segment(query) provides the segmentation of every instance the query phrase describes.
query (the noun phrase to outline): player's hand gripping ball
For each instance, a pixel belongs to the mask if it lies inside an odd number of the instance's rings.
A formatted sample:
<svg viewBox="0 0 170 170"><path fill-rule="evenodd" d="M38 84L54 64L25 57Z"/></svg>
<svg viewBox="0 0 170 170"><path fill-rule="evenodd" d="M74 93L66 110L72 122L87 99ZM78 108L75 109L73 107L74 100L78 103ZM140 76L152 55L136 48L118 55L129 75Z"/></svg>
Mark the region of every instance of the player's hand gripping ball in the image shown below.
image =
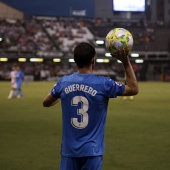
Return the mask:
<svg viewBox="0 0 170 170"><path fill-rule="evenodd" d="M112 30L107 34L105 41L105 45L107 50L112 54L117 53L118 50L126 49L130 50L128 51L130 52L133 46L133 37L131 33L127 30L123 28L116 28Z"/></svg>

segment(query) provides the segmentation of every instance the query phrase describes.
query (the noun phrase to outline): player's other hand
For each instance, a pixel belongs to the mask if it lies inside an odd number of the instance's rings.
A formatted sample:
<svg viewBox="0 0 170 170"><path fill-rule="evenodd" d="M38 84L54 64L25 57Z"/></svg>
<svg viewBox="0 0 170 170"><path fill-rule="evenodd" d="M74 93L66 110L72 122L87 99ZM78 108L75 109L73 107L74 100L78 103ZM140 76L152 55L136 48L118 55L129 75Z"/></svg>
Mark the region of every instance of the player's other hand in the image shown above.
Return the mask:
<svg viewBox="0 0 170 170"><path fill-rule="evenodd" d="M127 62L128 60L129 49L127 47L126 49L118 50L117 52L113 53L111 53L112 57L116 59L121 61L123 63Z"/></svg>

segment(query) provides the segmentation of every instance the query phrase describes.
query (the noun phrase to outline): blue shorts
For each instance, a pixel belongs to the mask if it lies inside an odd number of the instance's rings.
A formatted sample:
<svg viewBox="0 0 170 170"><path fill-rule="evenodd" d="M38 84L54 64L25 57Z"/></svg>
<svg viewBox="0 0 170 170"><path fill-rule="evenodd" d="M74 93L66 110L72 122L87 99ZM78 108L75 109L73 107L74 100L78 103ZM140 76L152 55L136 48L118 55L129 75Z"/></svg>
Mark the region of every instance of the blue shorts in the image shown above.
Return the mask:
<svg viewBox="0 0 170 170"><path fill-rule="evenodd" d="M61 159L60 170L102 170L102 164L103 156L97 156L81 157L69 157L61 156Z"/></svg>
<svg viewBox="0 0 170 170"><path fill-rule="evenodd" d="M17 88L20 89L21 89L22 82L17 82Z"/></svg>

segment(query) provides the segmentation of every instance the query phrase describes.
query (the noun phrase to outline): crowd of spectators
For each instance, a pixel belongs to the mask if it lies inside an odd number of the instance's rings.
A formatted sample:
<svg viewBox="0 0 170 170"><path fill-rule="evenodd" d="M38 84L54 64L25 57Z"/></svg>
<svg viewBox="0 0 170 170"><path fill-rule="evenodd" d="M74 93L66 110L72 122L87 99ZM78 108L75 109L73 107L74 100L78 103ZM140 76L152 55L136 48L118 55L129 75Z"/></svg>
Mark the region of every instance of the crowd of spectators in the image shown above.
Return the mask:
<svg viewBox="0 0 170 170"><path fill-rule="evenodd" d="M2 38L0 42L0 49L4 50L17 51L15 50L28 51L37 51L35 50L49 51L60 50L66 52L72 49L75 45L77 43L81 41L93 41L95 36L91 33L83 20L62 18L55 18L51 17L53 18L40 19L34 18L21 20L7 19L1 19L0 22L0 38Z"/></svg>
<svg viewBox="0 0 170 170"><path fill-rule="evenodd" d="M132 33L134 40L134 44L133 51L146 51L148 50L153 51L160 50L162 51L169 50L170 33L169 28L165 28L160 24L147 21L133 25L132 25L127 22L119 22L119 23L112 21L97 19L83 19L73 18L41 17L38 18L32 18L20 20L4 19L0 19L0 39L1 37L0 45L0 49L7 50L27 50L34 51L38 50L47 51L52 51L59 50L65 52L72 50L76 43L83 41L89 42L95 45L96 38L105 38L106 34L112 29L116 27L122 27L128 29Z"/></svg>
<svg viewBox="0 0 170 170"><path fill-rule="evenodd" d="M71 50L72 50L76 43L83 42L81 41L89 42L94 40L94 35L91 33L83 20L79 20L62 18L51 18L49 19L41 20L41 23L43 26L47 31L47 32L50 36L52 38L62 51L67 52Z"/></svg>
<svg viewBox="0 0 170 170"><path fill-rule="evenodd" d="M53 45L49 39L46 34L42 29L41 25L34 19L17 20L9 19L1 19L0 22L0 34L1 40L0 45L0 49L4 50L17 51L29 51L42 50L44 51L53 49Z"/></svg>
<svg viewBox="0 0 170 170"><path fill-rule="evenodd" d="M98 19L89 20L91 19L65 18L41 18L31 18L22 20L2 19L0 21L0 52L5 51L40 51L44 52L51 51L60 51L65 53L72 52L73 49L76 43L84 41L92 43L93 45L97 47L95 43L96 37L100 37L104 38L107 32L115 27L120 26L128 29L132 34L134 38L134 45L133 50L140 50L145 51L153 49L159 50L159 49L168 51L168 44L165 40L165 38L167 42L168 36L170 39L170 33L169 28L165 28L163 33L162 29L163 25L159 24L159 30L156 29L158 23L154 24L149 22L133 26L128 23L115 23L110 21ZM22 63L22 67L26 75L33 75L34 80L45 80L51 77L55 77L67 74L70 74L75 71L76 67L70 63L37 63L25 62L27 63ZM122 68L118 65L112 66L110 65L106 67L106 64L99 64L94 71L95 74L102 75L106 75L114 77L117 76L117 79L121 79L124 77ZM147 65L144 64L140 65L135 65L134 63L134 67L138 80L146 80ZM11 63L8 62L4 64L0 62L0 79L7 79L9 73L11 68ZM156 71L155 70L155 74L162 74L162 80L167 80L167 75L169 75L169 66L168 66L164 68L161 67L160 72ZM158 33L160 33L161 37L157 37Z"/></svg>
<svg viewBox="0 0 170 170"><path fill-rule="evenodd" d="M135 44L136 46L140 46L144 49L142 50L148 51L149 49L150 44L155 41L155 29L153 23L149 22L145 24L144 25L143 30L140 29L142 28L138 29L133 29L133 36L135 40ZM143 44L144 46L144 47L142 46Z"/></svg>

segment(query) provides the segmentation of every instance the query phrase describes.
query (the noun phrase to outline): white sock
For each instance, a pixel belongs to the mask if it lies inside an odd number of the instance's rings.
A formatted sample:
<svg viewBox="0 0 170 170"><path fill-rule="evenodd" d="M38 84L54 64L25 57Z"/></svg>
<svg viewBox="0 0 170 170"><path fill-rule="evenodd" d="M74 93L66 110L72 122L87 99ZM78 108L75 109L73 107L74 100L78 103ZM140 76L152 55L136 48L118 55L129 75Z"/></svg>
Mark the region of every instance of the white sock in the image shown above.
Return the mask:
<svg viewBox="0 0 170 170"><path fill-rule="evenodd" d="M8 98L12 98L14 93L14 90L10 90L10 92Z"/></svg>

